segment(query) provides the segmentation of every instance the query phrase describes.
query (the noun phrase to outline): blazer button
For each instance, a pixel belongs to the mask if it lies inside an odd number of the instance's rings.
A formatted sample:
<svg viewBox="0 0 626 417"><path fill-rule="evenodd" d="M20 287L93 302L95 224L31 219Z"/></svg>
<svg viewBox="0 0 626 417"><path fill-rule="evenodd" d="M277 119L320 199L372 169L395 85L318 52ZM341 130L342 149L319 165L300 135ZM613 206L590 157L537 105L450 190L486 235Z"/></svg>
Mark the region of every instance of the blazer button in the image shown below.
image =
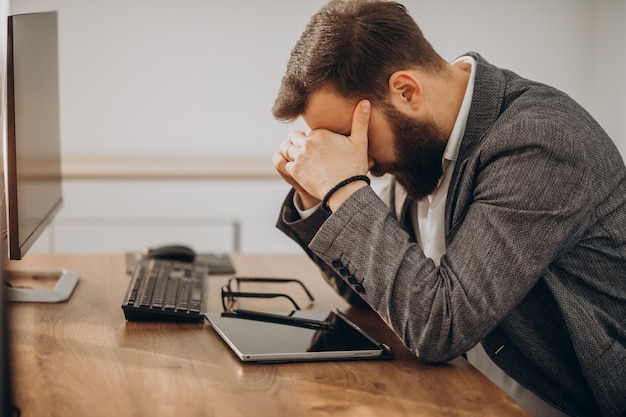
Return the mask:
<svg viewBox="0 0 626 417"><path fill-rule="evenodd" d="M361 284L357 283L356 285L355 283L355 289L358 293L363 294L365 293L365 289L364 288Z"/></svg>
<svg viewBox="0 0 626 417"><path fill-rule="evenodd" d="M343 267L342 267L338 269L341 276L345 277L349 275L349 272L347 268Z"/></svg>
<svg viewBox="0 0 626 417"><path fill-rule="evenodd" d="M347 277L347 280L350 285L355 285L356 281L355 277L351 275Z"/></svg>
<svg viewBox="0 0 626 417"><path fill-rule="evenodd" d="M335 268L340 268L342 265L340 261L341 260L336 259L332 261L332 266Z"/></svg>

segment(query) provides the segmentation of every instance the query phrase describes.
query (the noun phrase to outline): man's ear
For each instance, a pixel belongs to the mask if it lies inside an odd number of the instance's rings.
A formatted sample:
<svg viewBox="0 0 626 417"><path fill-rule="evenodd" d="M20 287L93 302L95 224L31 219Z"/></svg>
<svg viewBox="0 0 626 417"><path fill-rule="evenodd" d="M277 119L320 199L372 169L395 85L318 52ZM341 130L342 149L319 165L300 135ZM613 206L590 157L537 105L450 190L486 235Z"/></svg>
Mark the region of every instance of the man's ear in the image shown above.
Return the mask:
<svg viewBox="0 0 626 417"><path fill-rule="evenodd" d="M389 80L389 86L391 101L394 104L399 108L409 108L414 111L418 110L423 98L423 90L420 81L416 78L414 74L408 71L402 70L392 74Z"/></svg>

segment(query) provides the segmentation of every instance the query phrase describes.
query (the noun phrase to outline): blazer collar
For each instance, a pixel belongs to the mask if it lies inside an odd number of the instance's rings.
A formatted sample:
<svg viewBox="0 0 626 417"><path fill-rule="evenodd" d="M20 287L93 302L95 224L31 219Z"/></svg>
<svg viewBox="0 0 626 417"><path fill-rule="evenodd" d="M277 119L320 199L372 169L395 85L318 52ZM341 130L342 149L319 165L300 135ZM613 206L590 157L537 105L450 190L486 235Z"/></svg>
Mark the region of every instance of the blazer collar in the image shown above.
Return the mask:
<svg viewBox="0 0 626 417"><path fill-rule="evenodd" d="M477 64L473 98L469 114L457 161L457 167L459 161L466 159L484 135L496 121L500 114L505 92L505 80L502 70L490 64L480 55L474 52L470 52L465 54L474 58Z"/></svg>
<svg viewBox="0 0 626 417"><path fill-rule="evenodd" d="M495 123L500 114L503 105L505 90L505 79L503 71L489 63L477 53L471 52L465 55L472 56L476 61L476 72L474 84L474 92L464 135L462 139L458 157L453 172L446 200L445 217L445 227L446 241L450 238L450 232L458 220L453 214L453 210L457 207L457 203L460 180L468 159L483 137Z"/></svg>

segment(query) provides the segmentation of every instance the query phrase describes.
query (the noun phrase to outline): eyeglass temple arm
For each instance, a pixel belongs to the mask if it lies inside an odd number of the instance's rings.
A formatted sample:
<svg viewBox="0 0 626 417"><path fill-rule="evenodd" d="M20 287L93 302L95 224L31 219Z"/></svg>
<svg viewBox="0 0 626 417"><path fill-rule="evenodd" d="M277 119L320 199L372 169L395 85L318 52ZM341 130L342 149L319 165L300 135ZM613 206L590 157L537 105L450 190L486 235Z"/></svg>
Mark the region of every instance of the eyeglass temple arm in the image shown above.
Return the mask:
<svg viewBox="0 0 626 417"><path fill-rule="evenodd" d="M294 282L299 284L305 292L311 301L315 301L313 296L303 282L297 279L283 278L263 278L265 277L256 278L236 277L234 278L237 282L238 285L240 281L241 282L258 282L279 283L283 283Z"/></svg>
<svg viewBox="0 0 626 417"><path fill-rule="evenodd" d="M293 298L286 294L278 293L266 293L244 292L232 292L225 295L230 295L234 297L249 298L274 298L283 297L288 299L292 303L296 310L302 310Z"/></svg>

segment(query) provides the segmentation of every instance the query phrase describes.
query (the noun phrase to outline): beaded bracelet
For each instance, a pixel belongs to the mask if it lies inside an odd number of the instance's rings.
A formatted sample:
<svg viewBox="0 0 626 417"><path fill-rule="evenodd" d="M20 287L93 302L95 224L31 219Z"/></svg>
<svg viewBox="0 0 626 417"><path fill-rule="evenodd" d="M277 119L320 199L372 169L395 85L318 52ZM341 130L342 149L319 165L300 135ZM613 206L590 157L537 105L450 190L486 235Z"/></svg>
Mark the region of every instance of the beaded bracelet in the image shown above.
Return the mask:
<svg viewBox="0 0 626 417"><path fill-rule="evenodd" d="M328 202L332 195L338 190L344 186L352 182L361 181L365 181L369 186L371 182L369 177L365 175L356 175L343 180L330 189L323 199L321 204L321 208L328 212L332 212L329 206L328 207Z"/></svg>

